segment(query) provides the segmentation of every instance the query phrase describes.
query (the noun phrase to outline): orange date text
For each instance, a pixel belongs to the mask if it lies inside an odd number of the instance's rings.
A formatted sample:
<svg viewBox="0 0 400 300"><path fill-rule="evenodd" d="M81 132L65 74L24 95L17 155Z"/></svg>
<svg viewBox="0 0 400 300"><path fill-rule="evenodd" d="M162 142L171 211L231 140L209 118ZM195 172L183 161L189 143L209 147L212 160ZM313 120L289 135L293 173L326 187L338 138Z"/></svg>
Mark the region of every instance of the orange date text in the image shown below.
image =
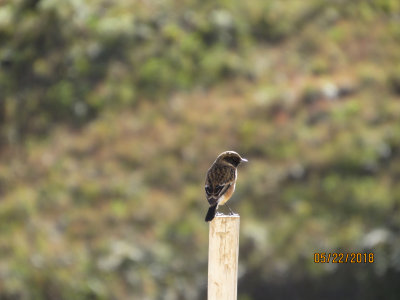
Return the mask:
<svg viewBox="0 0 400 300"><path fill-rule="evenodd" d="M373 263L374 261L374 253L367 253L355 252L351 253L333 252L316 252L318 253L314 253L314 263L369 263Z"/></svg>

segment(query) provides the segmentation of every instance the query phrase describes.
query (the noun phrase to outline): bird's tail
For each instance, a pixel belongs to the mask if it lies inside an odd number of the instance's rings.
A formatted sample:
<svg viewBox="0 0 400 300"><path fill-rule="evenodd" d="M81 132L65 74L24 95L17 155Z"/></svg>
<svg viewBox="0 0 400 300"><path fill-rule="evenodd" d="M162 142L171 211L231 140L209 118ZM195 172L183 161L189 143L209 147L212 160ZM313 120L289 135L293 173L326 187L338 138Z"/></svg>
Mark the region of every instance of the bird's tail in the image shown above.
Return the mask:
<svg viewBox="0 0 400 300"><path fill-rule="evenodd" d="M214 205L209 207L206 217L205 216L205 221L208 222L213 220L216 214L216 212L218 204L217 203Z"/></svg>

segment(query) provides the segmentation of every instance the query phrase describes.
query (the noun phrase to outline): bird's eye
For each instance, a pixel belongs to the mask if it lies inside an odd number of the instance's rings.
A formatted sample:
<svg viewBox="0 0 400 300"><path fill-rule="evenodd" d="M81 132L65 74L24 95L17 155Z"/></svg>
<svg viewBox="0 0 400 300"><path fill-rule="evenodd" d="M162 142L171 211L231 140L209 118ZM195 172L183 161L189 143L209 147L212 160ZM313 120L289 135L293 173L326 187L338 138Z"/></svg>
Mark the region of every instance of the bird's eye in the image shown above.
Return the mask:
<svg viewBox="0 0 400 300"><path fill-rule="evenodd" d="M210 187L208 185L207 187L206 185L205 190L207 194L211 194L212 191Z"/></svg>

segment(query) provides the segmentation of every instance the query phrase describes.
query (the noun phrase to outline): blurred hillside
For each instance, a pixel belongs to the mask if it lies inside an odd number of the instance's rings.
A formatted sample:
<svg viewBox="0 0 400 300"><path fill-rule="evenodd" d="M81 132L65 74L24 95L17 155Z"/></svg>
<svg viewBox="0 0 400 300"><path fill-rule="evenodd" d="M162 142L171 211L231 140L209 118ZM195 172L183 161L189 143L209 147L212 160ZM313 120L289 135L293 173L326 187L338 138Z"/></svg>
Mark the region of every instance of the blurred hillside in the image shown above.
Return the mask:
<svg viewBox="0 0 400 300"><path fill-rule="evenodd" d="M208 207L204 195L204 175L219 152L232 148L250 160L240 168L237 188L230 207L241 214L239 299L397 299L400 292L400 121L400 2L396 0L334 1L186 1L14 0L0 3L0 299L205 299L207 274L208 226L203 220ZM374 264L317 264L313 262L315 252L339 252L374 252Z"/></svg>

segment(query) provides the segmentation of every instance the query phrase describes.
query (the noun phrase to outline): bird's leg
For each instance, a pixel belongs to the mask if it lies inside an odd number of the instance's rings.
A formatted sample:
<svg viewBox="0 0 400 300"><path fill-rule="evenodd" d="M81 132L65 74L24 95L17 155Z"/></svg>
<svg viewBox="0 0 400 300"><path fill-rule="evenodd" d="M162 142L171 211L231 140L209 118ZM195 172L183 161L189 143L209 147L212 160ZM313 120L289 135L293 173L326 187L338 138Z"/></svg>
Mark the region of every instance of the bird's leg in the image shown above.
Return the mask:
<svg viewBox="0 0 400 300"><path fill-rule="evenodd" d="M218 212L218 207L217 205L216 212L216 216L220 215L224 215L222 213Z"/></svg>
<svg viewBox="0 0 400 300"><path fill-rule="evenodd" d="M225 204L228 208L230 212L230 215L235 215L235 214L230 208L227 204L226 202Z"/></svg>

